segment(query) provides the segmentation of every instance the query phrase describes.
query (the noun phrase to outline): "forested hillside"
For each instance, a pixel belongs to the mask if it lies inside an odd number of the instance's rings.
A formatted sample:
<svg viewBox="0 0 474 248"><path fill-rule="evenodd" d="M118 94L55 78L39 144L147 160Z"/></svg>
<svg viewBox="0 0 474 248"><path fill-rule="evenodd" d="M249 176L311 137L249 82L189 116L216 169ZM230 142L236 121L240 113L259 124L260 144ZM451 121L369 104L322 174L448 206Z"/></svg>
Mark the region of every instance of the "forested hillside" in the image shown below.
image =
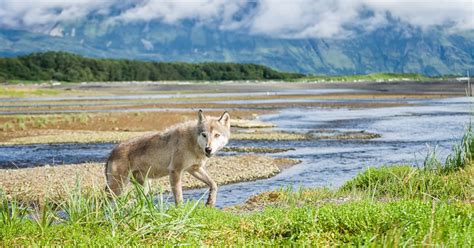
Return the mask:
<svg viewBox="0 0 474 248"><path fill-rule="evenodd" d="M224 63L181 63L159 62L151 62L128 60L98 59L88 58L77 55L64 52L46 52L44 53L34 53L24 56L12 58L0 58L0 81L15 80L52 80L73 82L86 81L147 81L170 80L249 80L272 79L289 79L302 77L302 74L279 72L264 66L252 64Z"/></svg>

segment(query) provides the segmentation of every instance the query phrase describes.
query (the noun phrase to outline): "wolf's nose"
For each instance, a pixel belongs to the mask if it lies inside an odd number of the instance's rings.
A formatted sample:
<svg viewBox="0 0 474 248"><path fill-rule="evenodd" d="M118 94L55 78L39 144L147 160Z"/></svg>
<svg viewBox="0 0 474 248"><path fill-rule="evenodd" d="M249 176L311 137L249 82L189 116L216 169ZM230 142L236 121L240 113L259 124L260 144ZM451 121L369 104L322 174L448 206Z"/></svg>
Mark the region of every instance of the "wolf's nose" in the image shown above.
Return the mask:
<svg viewBox="0 0 474 248"><path fill-rule="evenodd" d="M212 148L210 147L205 147L205 152L209 154L212 152Z"/></svg>

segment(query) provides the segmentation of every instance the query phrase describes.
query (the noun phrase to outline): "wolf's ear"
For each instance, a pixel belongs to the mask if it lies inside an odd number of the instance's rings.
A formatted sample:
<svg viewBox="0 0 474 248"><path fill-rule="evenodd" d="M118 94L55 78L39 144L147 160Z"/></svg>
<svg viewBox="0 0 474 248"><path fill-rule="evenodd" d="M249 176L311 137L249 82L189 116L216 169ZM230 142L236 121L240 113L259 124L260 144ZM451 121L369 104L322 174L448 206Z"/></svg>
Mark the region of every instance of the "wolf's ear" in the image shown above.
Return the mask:
<svg viewBox="0 0 474 248"><path fill-rule="evenodd" d="M205 116L204 115L202 110L199 110L198 113L198 122L201 123L207 120Z"/></svg>
<svg viewBox="0 0 474 248"><path fill-rule="evenodd" d="M220 117L218 121L223 125L224 125L228 128L230 128L230 116L228 112L226 112L228 111L224 112L222 116Z"/></svg>

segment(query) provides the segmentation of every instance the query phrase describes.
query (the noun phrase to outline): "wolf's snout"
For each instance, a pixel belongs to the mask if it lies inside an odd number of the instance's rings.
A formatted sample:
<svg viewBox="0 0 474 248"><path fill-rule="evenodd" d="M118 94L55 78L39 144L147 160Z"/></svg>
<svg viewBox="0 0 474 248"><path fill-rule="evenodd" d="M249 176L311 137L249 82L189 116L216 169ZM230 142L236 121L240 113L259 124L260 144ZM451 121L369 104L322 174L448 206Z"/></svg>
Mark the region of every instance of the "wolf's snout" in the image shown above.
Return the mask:
<svg viewBox="0 0 474 248"><path fill-rule="evenodd" d="M212 155L212 154L211 151L212 153L212 148L210 147L205 147L205 153L207 157L211 157Z"/></svg>

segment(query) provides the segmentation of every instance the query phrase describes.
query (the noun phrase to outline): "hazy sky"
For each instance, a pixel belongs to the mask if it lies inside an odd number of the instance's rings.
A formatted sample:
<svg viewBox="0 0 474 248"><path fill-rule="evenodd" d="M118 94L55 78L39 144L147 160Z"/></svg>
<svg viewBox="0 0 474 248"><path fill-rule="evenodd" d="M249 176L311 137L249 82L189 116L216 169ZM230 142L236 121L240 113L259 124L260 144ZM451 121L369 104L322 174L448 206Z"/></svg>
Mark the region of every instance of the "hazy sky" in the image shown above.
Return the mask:
<svg viewBox="0 0 474 248"><path fill-rule="evenodd" d="M330 1L318 0L210 0L177 0L173 1L155 0L133 0L125 4L120 0L0 0L0 26L9 28L32 29L46 25L53 25L60 21L73 21L92 13L105 15L109 16L106 22L129 22L158 20L169 23L175 23L189 19L194 20L204 25L215 25L222 29L228 30L236 29L255 34L262 34L286 38L331 37L348 36L354 29L366 31L370 31L387 25L389 19L399 20L400 22L427 30L434 27L442 26L451 31L474 29L474 0L358 0L334 0ZM111 9L121 9L122 11L110 14Z"/></svg>

